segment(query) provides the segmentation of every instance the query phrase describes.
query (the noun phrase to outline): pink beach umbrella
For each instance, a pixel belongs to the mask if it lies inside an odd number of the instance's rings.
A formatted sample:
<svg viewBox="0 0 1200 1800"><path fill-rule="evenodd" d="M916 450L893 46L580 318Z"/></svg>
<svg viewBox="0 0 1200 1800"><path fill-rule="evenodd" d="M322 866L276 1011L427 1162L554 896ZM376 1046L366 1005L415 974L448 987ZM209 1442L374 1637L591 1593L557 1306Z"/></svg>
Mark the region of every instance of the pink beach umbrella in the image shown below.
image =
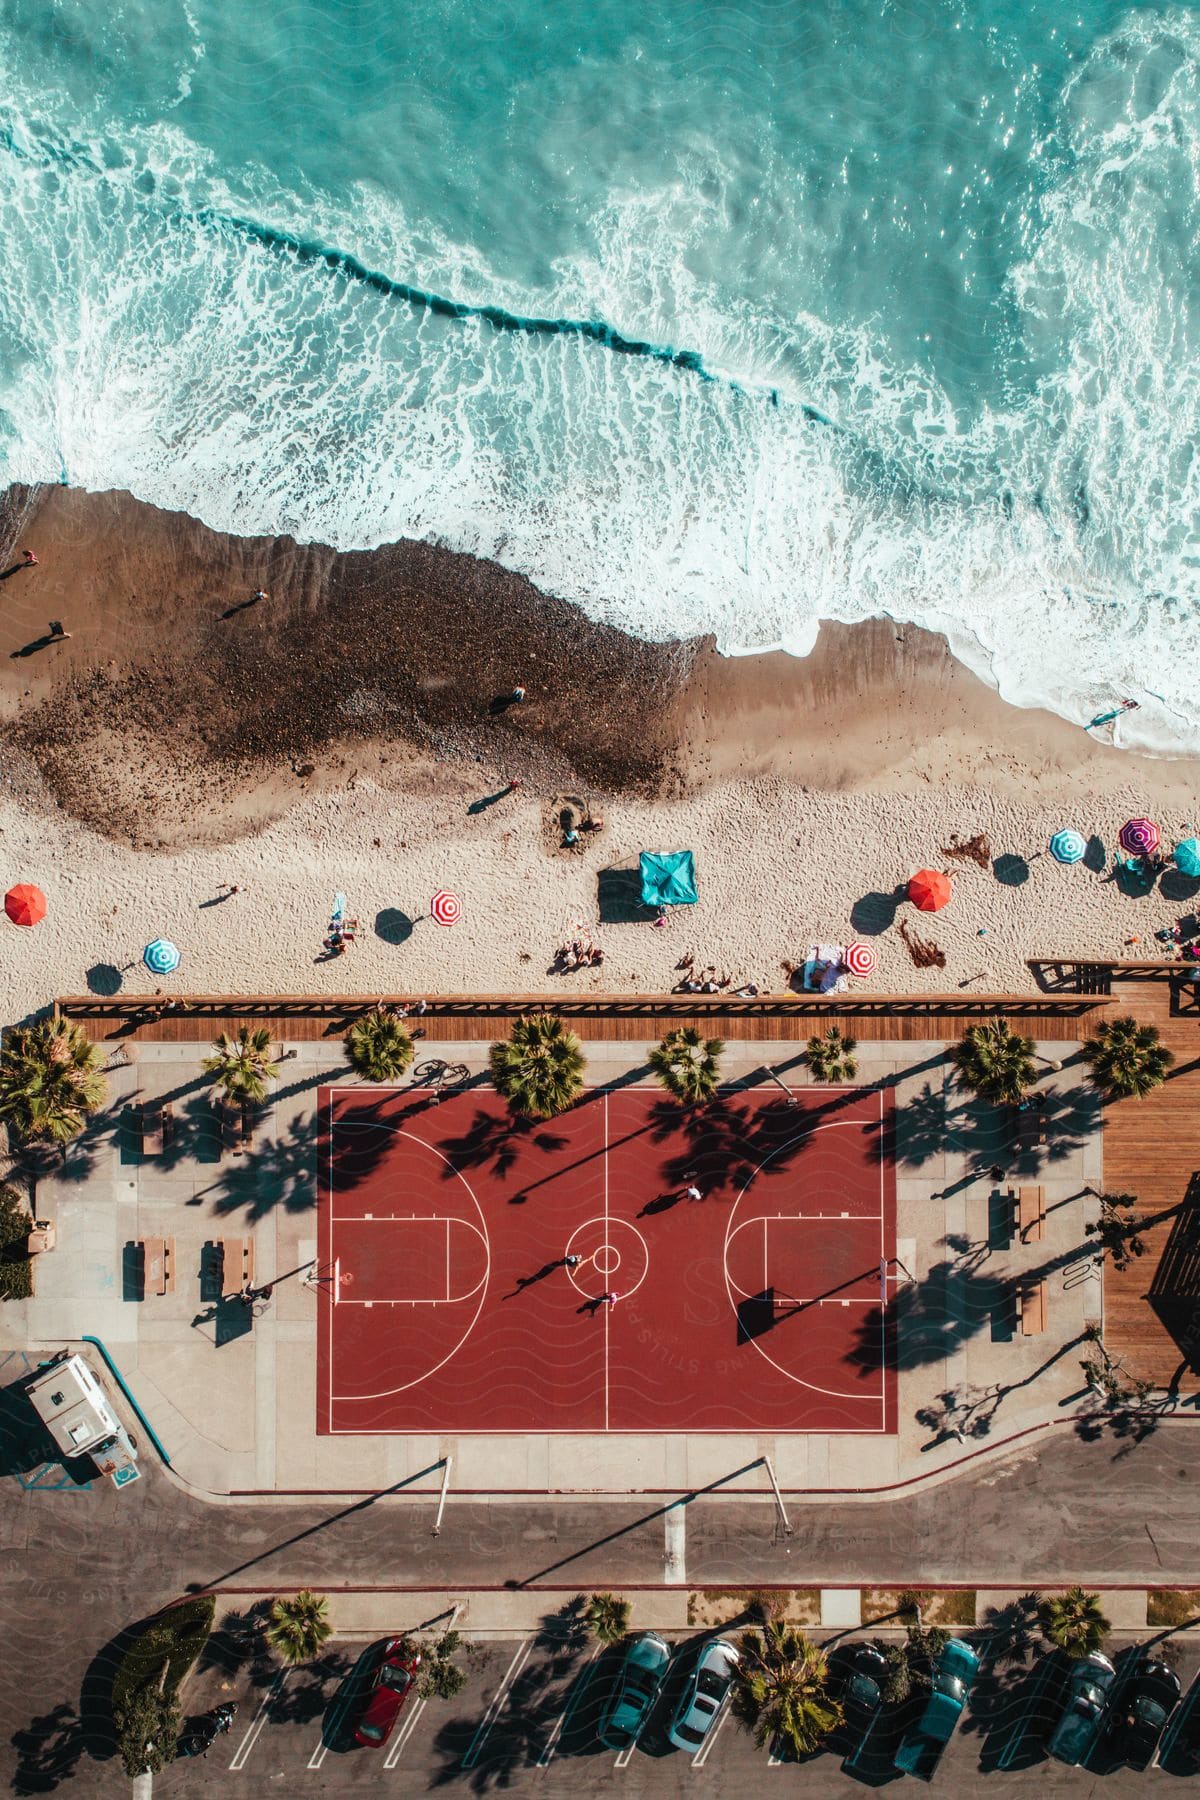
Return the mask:
<svg viewBox="0 0 1200 1800"><path fill-rule="evenodd" d="M460 922L462 917L462 904L459 895L448 890L439 890L432 898L430 909L432 918L441 926L450 927Z"/></svg>
<svg viewBox="0 0 1200 1800"><path fill-rule="evenodd" d="M877 960L875 951L867 944L861 941L855 941L846 948L843 962L851 974L857 977L866 977L873 973L876 967Z"/></svg>
<svg viewBox="0 0 1200 1800"><path fill-rule="evenodd" d="M1128 853L1135 856L1150 856L1158 849L1160 842L1160 832L1156 824L1144 817L1136 817L1127 821L1120 831L1119 842L1122 848Z"/></svg>

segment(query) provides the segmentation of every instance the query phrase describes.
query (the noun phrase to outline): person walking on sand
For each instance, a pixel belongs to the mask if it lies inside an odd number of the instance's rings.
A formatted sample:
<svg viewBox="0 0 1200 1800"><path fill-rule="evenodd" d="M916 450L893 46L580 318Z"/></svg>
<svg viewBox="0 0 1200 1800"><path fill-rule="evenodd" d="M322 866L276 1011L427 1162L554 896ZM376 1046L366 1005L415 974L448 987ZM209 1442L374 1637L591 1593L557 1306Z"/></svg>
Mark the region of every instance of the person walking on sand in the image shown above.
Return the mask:
<svg viewBox="0 0 1200 1800"><path fill-rule="evenodd" d="M31 550L27 548L21 552L24 566L29 567L33 567L38 566L38 559L35 553Z"/></svg>
<svg viewBox="0 0 1200 1800"><path fill-rule="evenodd" d="M51 640L58 641L64 641L70 638L72 634L65 630L61 621L51 620L49 624L49 635Z"/></svg>
<svg viewBox="0 0 1200 1800"><path fill-rule="evenodd" d="M267 591L260 588L254 592L250 603L255 604L269 599L269 595Z"/></svg>

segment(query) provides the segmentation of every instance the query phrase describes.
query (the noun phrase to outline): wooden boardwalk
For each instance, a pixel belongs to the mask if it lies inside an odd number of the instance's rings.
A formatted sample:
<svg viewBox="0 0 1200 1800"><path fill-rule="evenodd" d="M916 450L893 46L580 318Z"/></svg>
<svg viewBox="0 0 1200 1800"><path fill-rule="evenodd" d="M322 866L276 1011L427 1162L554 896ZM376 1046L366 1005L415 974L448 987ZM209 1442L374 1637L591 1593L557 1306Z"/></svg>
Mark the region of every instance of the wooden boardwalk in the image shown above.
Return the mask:
<svg viewBox="0 0 1200 1800"><path fill-rule="evenodd" d="M1123 1272L1105 1269L1106 1342L1110 1353L1124 1358L1129 1373L1166 1388L1176 1381L1184 1394L1200 1390L1195 1368L1200 1368L1200 1014L1191 991L1158 973L1115 978L1105 1011L1108 1016L1130 1015L1157 1026L1177 1061L1165 1085L1144 1099L1119 1101L1106 1107L1104 1142L1105 1189L1136 1194L1146 1253Z"/></svg>
<svg viewBox="0 0 1200 1800"><path fill-rule="evenodd" d="M1169 1081L1145 1100L1119 1102L1106 1108L1104 1147L1105 1188L1135 1194L1146 1252L1123 1273L1105 1268L1106 1340L1111 1354L1124 1358L1129 1374L1190 1394L1200 1387L1200 1188L1200 996L1176 966L1059 965L1037 995L856 995L839 998L790 995L750 1000L690 995L605 996L566 991L559 995L444 996L430 1000L420 1025L438 1041L480 1041L503 1034L505 1020L541 1006L563 1014L582 1038L636 1042L655 1038L671 1027L690 1024L732 1041L804 1040L832 1021L857 1038L917 1042L956 1037L970 1022L1002 1012L1037 1039L1067 1041L1085 1037L1100 1019L1128 1013L1157 1026L1177 1059ZM269 1024L280 1039L316 1040L340 1037L353 1018L380 997L179 995L170 1003L90 996L64 997L56 1008L79 1022L95 1042L199 1042L244 1023ZM390 1004L413 1004L417 996L382 996ZM1037 964L1039 982L1052 965Z"/></svg>
<svg viewBox="0 0 1200 1800"><path fill-rule="evenodd" d="M539 1009L561 1014L581 1038L640 1042L682 1025L695 1025L723 1038L756 1041L805 1039L834 1021L855 1037L900 1041L929 1041L959 1035L966 1024L1002 1013L1019 1020L1034 1037L1064 1041L1078 1038L1090 1017L1102 1015L1105 1000L1067 992L1031 995L987 994L813 996L793 994L741 1000L724 995L602 995L567 991L557 994L428 997L420 1022L429 1035L444 1041L488 1040L503 1032L505 1020ZM301 1041L339 1037L358 1014L377 1003L413 1006L420 996L219 996L182 994L160 1000L70 996L56 1001L57 1010L79 1022L92 1040L203 1041L243 1023L269 1023L278 1036Z"/></svg>

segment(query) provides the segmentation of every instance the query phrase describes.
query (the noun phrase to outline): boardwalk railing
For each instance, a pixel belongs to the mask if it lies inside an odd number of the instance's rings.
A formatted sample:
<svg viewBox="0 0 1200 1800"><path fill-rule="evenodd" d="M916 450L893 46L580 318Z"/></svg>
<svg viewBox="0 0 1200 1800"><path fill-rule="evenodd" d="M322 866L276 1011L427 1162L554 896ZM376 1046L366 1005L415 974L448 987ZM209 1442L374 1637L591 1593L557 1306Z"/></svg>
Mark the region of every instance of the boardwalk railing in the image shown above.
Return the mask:
<svg viewBox="0 0 1200 1800"><path fill-rule="evenodd" d="M1043 993L1069 992L1081 995L1109 996L1113 982L1125 979L1170 981L1182 988L1190 988L1200 977L1200 964L1163 959L1147 960L1056 958L1030 958L1027 963Z"/></svg>
<svg viewBox="0 0 1200 1800"><path fill-rule="evenodd" d="M511 1018L537 1009L568 1018L647 1018L711 1016L920 1017L980 1018L999 1013L1022 1017L1074 1017L1090 1012L1101 1002L1066 991L1031 994L787 994L742 998L721 992L612 995L558 993L425 996L410 995L223 995L181 994L170 998L126 996L64 996L55 1001L55 1014L78 1020L107 1021L130 1028L189 1017L203 1019L256 1018L283 1020L291 1018L347 1022L378 1005L413 1008L423 999L422 1022L461 1016Z"/></svg>

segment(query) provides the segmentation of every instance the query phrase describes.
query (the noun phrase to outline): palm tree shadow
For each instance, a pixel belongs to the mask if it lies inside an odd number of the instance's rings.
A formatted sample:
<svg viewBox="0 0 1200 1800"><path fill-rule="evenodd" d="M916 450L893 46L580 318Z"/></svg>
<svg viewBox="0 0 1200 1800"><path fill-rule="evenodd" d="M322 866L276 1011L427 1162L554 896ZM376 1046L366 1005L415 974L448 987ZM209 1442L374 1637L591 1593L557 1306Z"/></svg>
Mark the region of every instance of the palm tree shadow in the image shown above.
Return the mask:
<svg viewBox="0 0 1200 1800"><path fill-rule="evenodd" d="M247 1223L254 1223L280 1208L290 1214L306 1211L316 1205L315 1150L319 1129L315 1115L305 1114L295 1121L288 1136L253 1144L240 1160L222 1171L214 1185L197 1196L198 1201L209 1200L218 1218L244 1211Z"/></svg>
<svg viewBox="0 0 1200 1800"><path fill-rule="evenodd" d="M35 1716L28 1725L12 1734L10 1742L16 1754L16 1764L12 1778L12 1793L22 1796L50 1793L75 1776L88 1746L80 1714L73 1704L63 1701L47 1712Z"/></svg>

